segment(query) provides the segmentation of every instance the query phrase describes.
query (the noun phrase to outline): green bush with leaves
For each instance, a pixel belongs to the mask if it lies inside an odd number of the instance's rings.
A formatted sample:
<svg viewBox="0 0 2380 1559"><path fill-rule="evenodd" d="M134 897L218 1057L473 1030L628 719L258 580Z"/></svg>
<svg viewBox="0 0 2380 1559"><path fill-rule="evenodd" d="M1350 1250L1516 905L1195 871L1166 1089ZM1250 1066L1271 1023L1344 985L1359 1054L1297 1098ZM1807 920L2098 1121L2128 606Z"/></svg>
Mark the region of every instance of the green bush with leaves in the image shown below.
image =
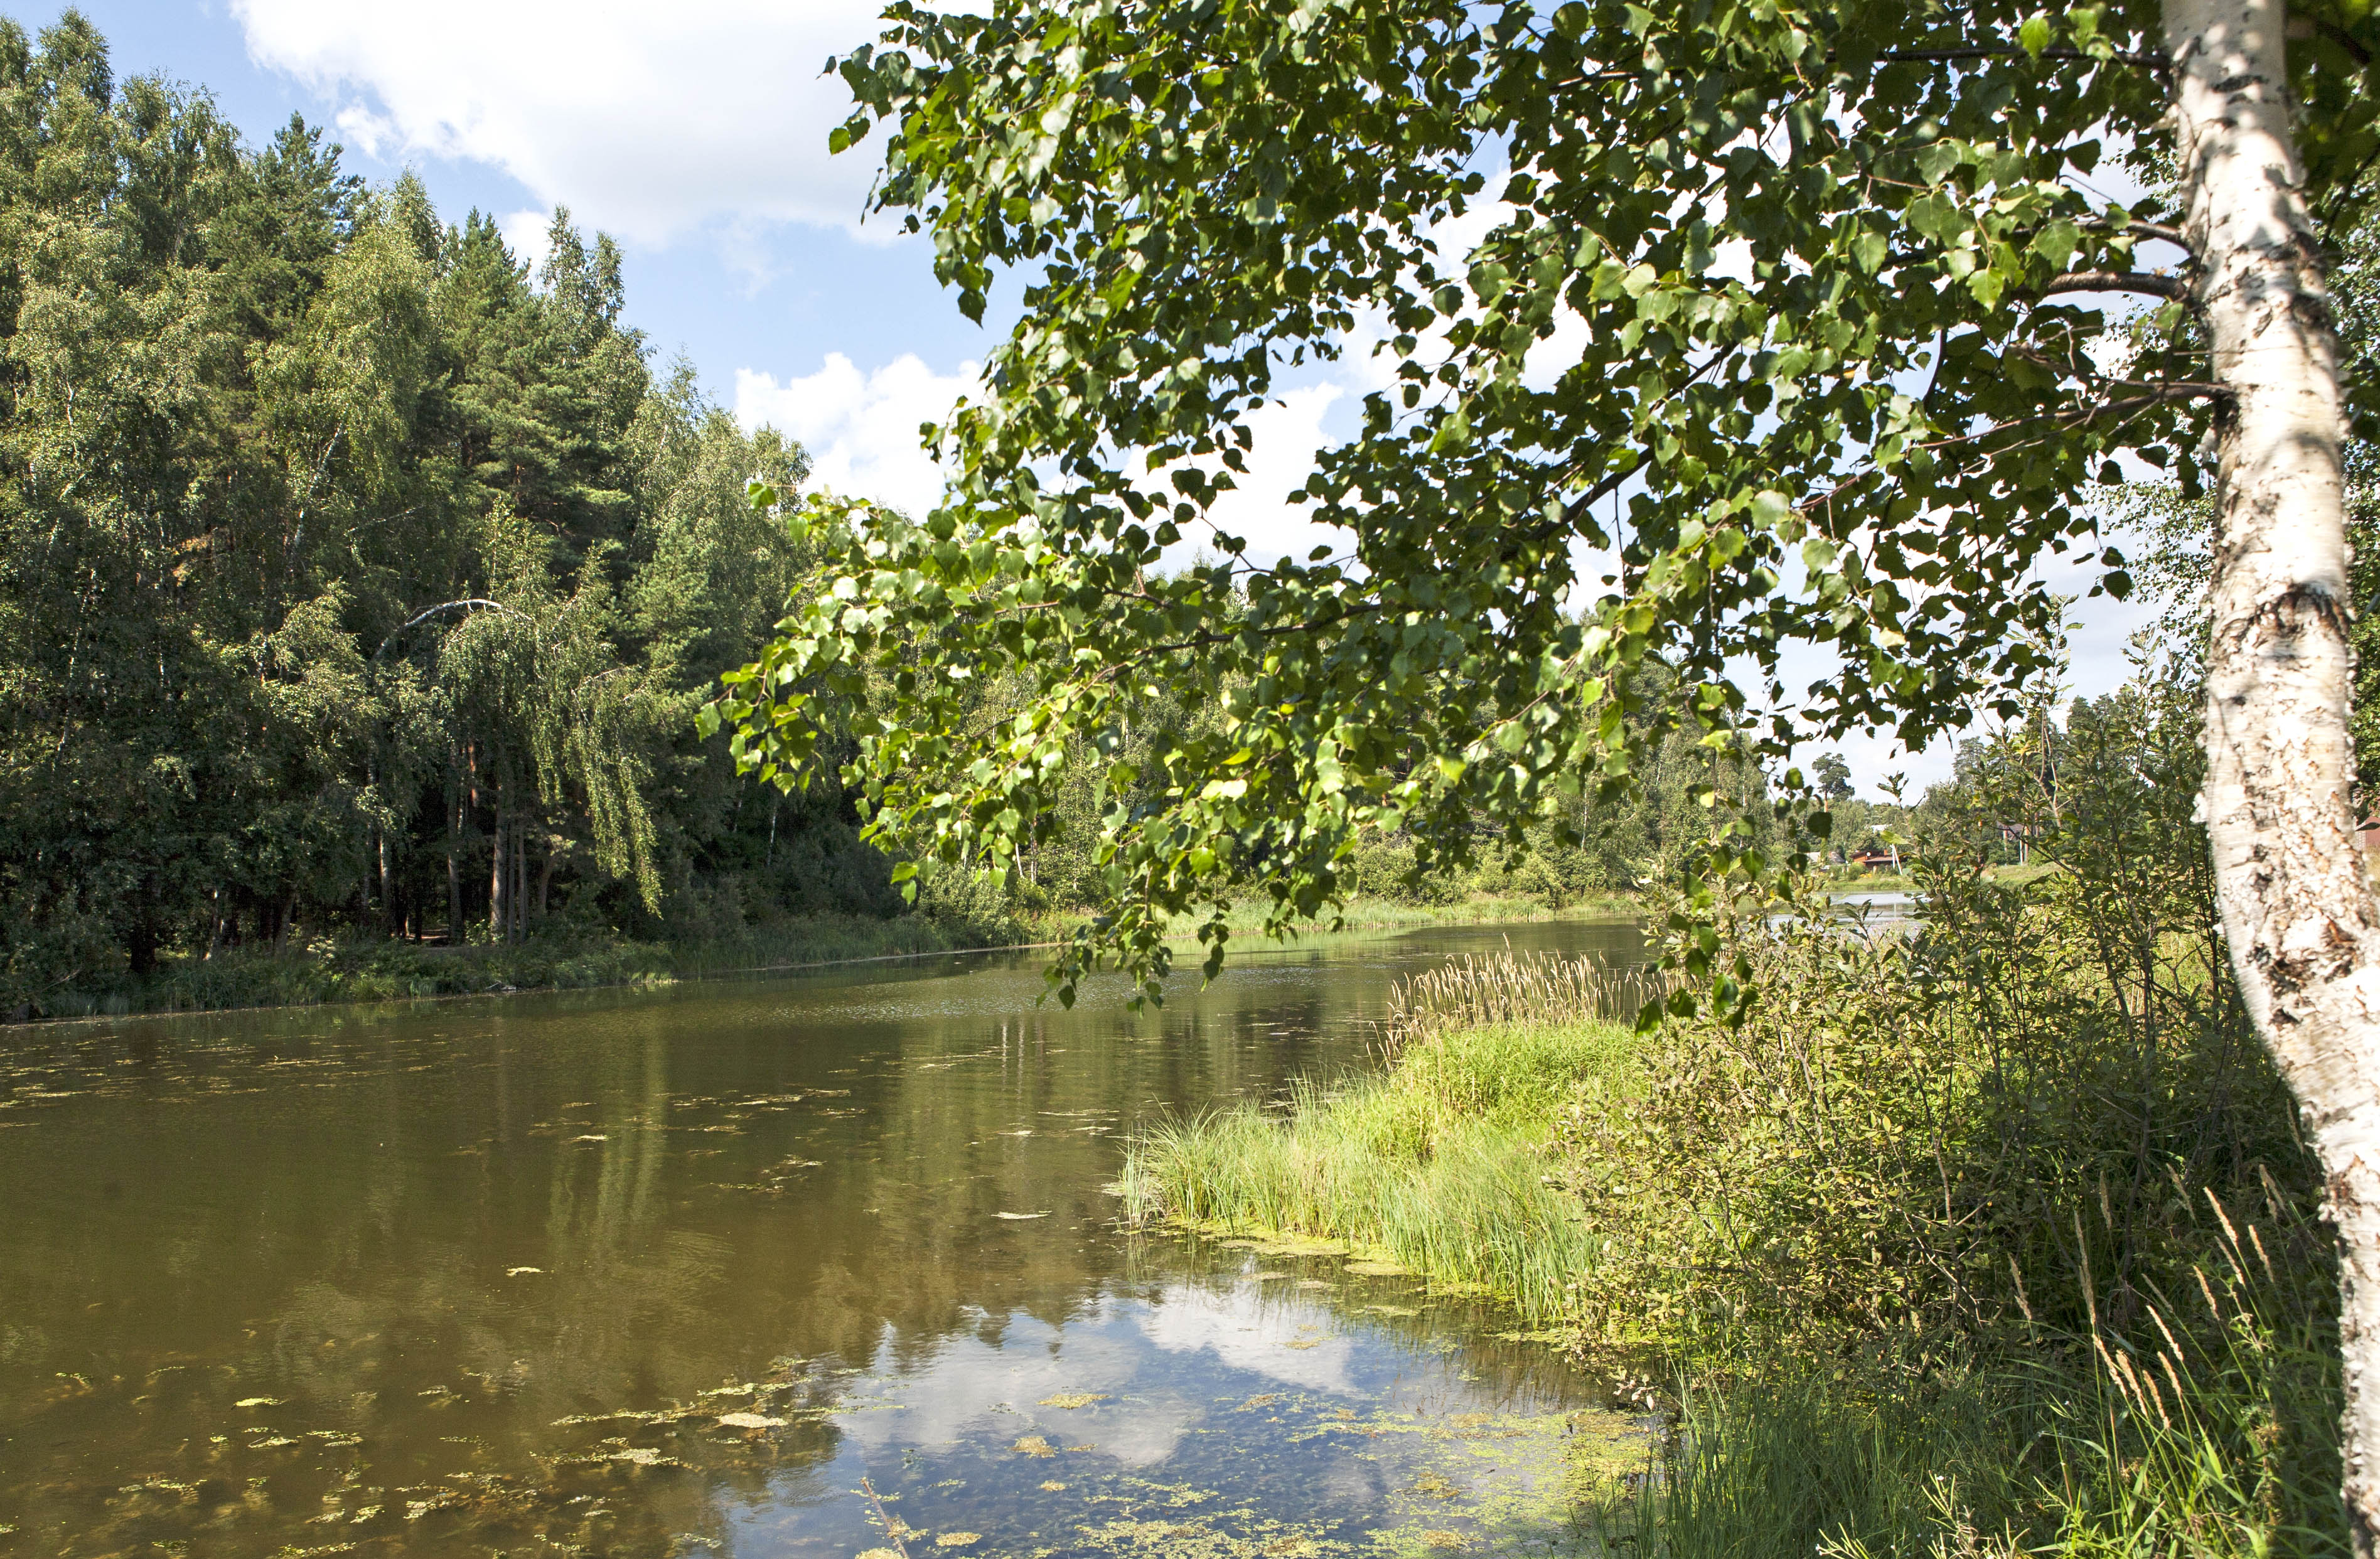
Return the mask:
<svg viewBox="0 0 2380 1559"><path fill-rule="evenodd" d="M2215 925L2211 872L2190 811L2199 773L2198 687L2170 663L2147 664L2125 689L1981 741L1920 814L1928 834L1912 850L1916 918L1876 924L1845 914L1803 883L1781 905L1743 906L1714 952L1742 956L1759 993L1741 1021L1675 1013L1646 1034L1625 1085L1590 1078L1561 1122L1563 1156L1597 1246L1575 1282L1584 1321L1600 1336L1667 1348L1692 1380L1663 1494L1642 1512L1670 1553L2342 1553L2334 1240L2315 1216L2323 1186L2286 1089L2249 1026ZM2016 888L1984 871L1992 846L2013 829L2048 869Z"/></svg>
<svg viewBox="0 0 2380 1559"><path fill-rule="evenodd" d="M1913 864L1923 906L1913 925L1850 920L1815 894L1744 912L1732 932L1761 993L1741 1024L1706 1014L1672 1018L1646 1037L1641 1096L1580 1103L1568 1125L1578 1187L1612 1248L1586 1289L1614 1326L1695 1334L1774 1333L1842 1351L1939 1358L2028 1321L2082 1334L2095 1284L2100 1313L2125 1321L2203 1248L2204 1195L2259 1196L2268 1176L2302 1200L2315 1187L2282 1083L2248 1027L2216 936L2204 852L2187 814L2195 790L2194 688L2169 675L2076 707L2059 738L2055 790L2044 791L2021 738L2003 743ZM1980 834L2023 828L2057 868L2019 890L1984 872Z"/></svg>

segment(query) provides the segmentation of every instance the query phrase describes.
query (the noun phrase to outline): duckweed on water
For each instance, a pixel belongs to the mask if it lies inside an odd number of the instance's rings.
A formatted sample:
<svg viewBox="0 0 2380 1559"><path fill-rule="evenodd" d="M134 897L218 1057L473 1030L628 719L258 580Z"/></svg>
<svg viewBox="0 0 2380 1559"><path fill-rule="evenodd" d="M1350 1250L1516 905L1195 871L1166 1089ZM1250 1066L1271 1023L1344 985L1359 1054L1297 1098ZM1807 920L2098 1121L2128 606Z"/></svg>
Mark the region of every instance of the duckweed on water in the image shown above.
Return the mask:
<svg viewBox="0 0 2380 1559"><path fill-rule="evenodd" d="M1645 1465L1650 1445L1643 1423L1617 1413L1470 1413L1428 1419L1401 1411L1356 1412L1328 1395L1267 1394L1238 1406L1269 1407L1290 1428L1281 1444L1337 1447L1379 1495L1368 1518L1286 1519L1257 1499L1239 1499L1193 1481L1160 1481L1125 1473L1043 1481L1039 1492L1073 1495L1058 1530L1038 1522L1044 1541L1021 1551L1029 1559L1079 1552L1184 1559L1412 1559L1458 1551L1489 1559L1602 1555L1609 1551L1585 1516L1601 1490Z"/></svg>

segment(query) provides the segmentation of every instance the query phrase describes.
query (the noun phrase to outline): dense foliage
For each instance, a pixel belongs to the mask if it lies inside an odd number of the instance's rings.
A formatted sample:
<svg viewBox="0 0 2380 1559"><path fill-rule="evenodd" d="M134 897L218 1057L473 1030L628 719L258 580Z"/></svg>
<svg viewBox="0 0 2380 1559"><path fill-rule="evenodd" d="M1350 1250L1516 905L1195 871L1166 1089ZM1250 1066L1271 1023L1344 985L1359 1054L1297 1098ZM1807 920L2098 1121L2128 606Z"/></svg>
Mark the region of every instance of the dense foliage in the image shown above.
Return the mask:
<svg viewBox="0 0 2380 1559"><path fill-rule="evenodd" d="M1003 274L1024 278L1023 317L988 362L988 394L941 429L950 492L929 517L857 514L839 578L717 707L750 768L791 786L819 773L821 733L850 731L884 833L940 859L1003 865L1053 826L1049 800L1082 751L1107 756L1184 652L1198 658L1210 723L1149 753L1102 815L1098 851L1109 911L1061 961L1061 990L1101 956L1156 972L1171 917L1210 914L1209 962L1221 957L1221 906L1260 888L1284 925L1328 909L1366 829L1405 830L1420 860L1461 866L1489 840L1561 825L1581 797L1627 792L1671 727L1712 742L1772 744L1882 725L1915 747L1985 711L2018 713L2063 612L2036 565L2065 552L2120 594L2127 567L2098 534L2088 492L2131 453L2194 486L2212 401L2168 202L2107 196L2109 149L2163 146L2173 73L2151 0L2038 10L2025 4L1469 4L1457 0L1004 0L983 14L894 5L884 43L842 62L859 105L838 143L885 133L881 205L933 238L941 274L972 313ZM1262 565L1208 520L1216 497L1245 477L1250 417L1303 362L1371 349L1378 359L1358 434L1321 455L1299 496L1336 537L1308 558ZM2344 232L2373 136L2373 19L2361 6L2314 6L2289 58L2316 220ZM1705 879L1775 864L1718 810ZM966 677L1016 676L1032 697L1000 721L980 720ZM1683 696L1654 706L1632 674L1651 659L1674 671ZM1155 566L1190 541L1214 549L1207 566L1160 579ZM2158 304L2137 332L2090 293ZM1796 687L1793 646L1813 646L1833 672ZM819 718L827 694L862 710L840 728Z"/></svg>
<svg viewBox="0 0 2380 1559"><path fill-rule="evenodd" d="M1465 961L1400 982L1388 1007L1394 1064L1386 1072L1298 1089L1293 1109L1223 1111L1145 1132L1123 1182L1129 1210L1222 1232L1346 1239L1446 1283L1473 1284L1511 1301L1532 1326L1569 1326L1595 1358L1645 1372L1673 1417L1658 1479L1605 1493L1607 1537L1663 1555L2342 1553L2336 1250L2317 1214L2323 1184L2279 1076L2249 1026L2212 917L2211 866L2189 811L2200 765L2198 689L2189 664L2157 658L2123 688L1971 745L1956 775L1901 820L1923 898L1914 919L1860 924L1813 889L1783 916L1747 914L1726 928L1763 993L1740 1025L1696 1012L1629 1037L1586 1020L1650 994L1653 971L1512 956ZM1983 871L2013 830L2029 845L2034 871Z"/></svg>
<svg viewBox="0 0 2380 1559"><path fill-rule="evenodd" d="M1856 930L1817 906L1731 928L1764 993L1741 1025L1676 1017L1645 1037L1636 1077L1585 1086L1558 1140L1597 1248L1572 1287L1585 1321L1605 1334L1661 1342L1715 1386L1690 1404L1669 1521L1728 1536L1712 1552L2346 1553L2337 1431L2339 1397L2335 1239L2318 1220L2324 1182L2281 1078L2251 1027L2215 920L2212 867L2191 810L2202 770L2201 691L2187 662L2155 660L2121 689L1979 743L1918 812L1912 863L1924 898L1916 925ZM1979 870L2013 828L2045 870L2020 887Z"/></svg>
<svg viewBox="0 0 2380 1559"><path fill-rule="evenodd" d="M544 917L647 934L717 931L763 907L899 908L839 788L792 800L759 797L700 754L692 714L706 684L755 652L805 563L804 550L743 499L755 473L791 490L807 469L802 452L771 433L743 434L681 369L656 374L644 339L623 325L621 257L555 216L550 256L533 278L485 216L442 227L415 182L370 191L339 170L336 148L296 120L263 148L245 147L206 97L155 79L113 80L103 40L71 12L37 43L0 23L0 1013L30 1010L175 956L343 930L515 937Z"/></svg>

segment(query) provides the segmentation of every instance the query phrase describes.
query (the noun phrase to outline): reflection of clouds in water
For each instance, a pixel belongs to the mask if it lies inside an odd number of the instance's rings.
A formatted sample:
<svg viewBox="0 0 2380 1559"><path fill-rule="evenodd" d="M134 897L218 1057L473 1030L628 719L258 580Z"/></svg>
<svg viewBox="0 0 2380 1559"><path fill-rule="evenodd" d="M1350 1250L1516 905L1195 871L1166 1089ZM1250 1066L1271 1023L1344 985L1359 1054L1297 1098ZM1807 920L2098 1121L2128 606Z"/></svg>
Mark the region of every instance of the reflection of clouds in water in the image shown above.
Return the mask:
<svg viewBox="0 0 2380 1559"><path fill-rule="evenodd" d="M1130 1391L1148 1351L1146 1340L1108 1305L1091 1319L1061 1329L1017 1313L1005 1319L997 1345L967 1333L946 1337L929 1353L895 1365L890 1334L880 1346L873 1372L891 1381L880 1392L854 1391L863 1403L877 1398L904 1405L899 1410L866 1408L837 1415L844 1437L863 1447L949 1445L982 1436L1007 1443L1026 1435L1040 1434L1056 1449L1090 1443L1099 1453L1131 1466L1148 1466L1171 1455L1186 1427L1203 1414L1205 1405L1165 1386L1150 1393ZM1096 1394L1110 1398L1087 1409L1042 1407L1041 1399L1063 1394Z"/></svg>
<svg viewBox="0 0 2380 1559"><path fill-rule="evenodd" d="M1359 1395L1349 1375L1354 1344L1345 1336L1330 1337L1306 1349L1292 1349L1285 1345L1296 1338L1295 1328L1304 1321L1327 1329L1333 1322L1330 1311L1321 1307L1267 1305L1254 1287L1220 1291L1184 1283L1167 1285L1158 1301L1136 1316L1139 1328L1157 1347L1171 1352L1213 1351L1223 1363L1300 1387L1345 1395Z"/></svg>
<svg viewBox="0 0 2380 1559"><path fill-rule="evenodd" d="M1379 1502L1388 1492L1380 1465L1376 1461L1359 1462L1343 1459L1332 1466L1321 1480L1318 1504L1325 1508L1352 1511L1366 1508Z"/></svg>

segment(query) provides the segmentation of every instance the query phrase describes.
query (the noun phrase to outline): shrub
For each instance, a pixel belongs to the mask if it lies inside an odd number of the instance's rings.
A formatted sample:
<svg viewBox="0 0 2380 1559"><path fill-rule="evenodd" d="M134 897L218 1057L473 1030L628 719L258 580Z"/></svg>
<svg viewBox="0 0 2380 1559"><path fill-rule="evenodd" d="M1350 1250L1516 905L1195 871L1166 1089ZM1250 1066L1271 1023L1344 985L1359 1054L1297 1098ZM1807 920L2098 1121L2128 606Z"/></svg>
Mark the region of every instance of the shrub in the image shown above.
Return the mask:
<svg viewBox="0 0 2380 1559"><path fill-rule="evenodd" d="M2054 763L2023 749L1972 752L1912 866L1922 906L1913 925L1871 927L1841 918L1811 883L1725 926L1722 951L1742 960L1758 994L1742 1019L1673 1016L1646 1038L1627 1092L1591 1078L1560 1127L1563 1159L1598 1246L1576 1279L1585 1318L1601 1337L1662 1345L1688 1381L1663 1491L1645 1510L1646 1544L1673 1553L2340 1553L2334 1250L2316 1217L2321 1188L2283 1085L2249 1028L2218 938L2203 840L2187 813L2198 787L2194 688L2168 676L2076 708L2062 732L2042 722L2005 742L2055 741ZM1988 841L2021 828L2050 867L2021 889L1985 877Z"/></svg>

